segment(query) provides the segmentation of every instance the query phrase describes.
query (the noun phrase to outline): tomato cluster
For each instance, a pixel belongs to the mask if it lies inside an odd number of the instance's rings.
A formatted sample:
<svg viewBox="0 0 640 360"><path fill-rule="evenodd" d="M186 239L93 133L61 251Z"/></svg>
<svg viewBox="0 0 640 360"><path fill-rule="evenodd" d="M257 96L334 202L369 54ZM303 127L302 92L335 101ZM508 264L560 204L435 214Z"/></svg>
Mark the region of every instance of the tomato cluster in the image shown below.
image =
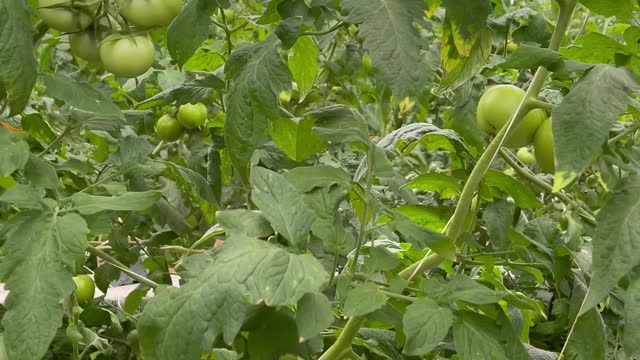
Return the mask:
<svg viewBox="0 0 640 360"><path fill-rule="evenodd" d="M113 29L114 21L107 21L109 15L100 16L101 20L97 20L96 15L100 1L94 0L39 0L38 12L43 22L52 28L61 32L68 33L69 42L72 53L78 57L92 63L101 63L105 69L117 76L131 78L144 74L153 64L155 53L155 46L150 37L144 31L151 28L168 25L180 12L183 6L183 0L117 0L116 3L120 14L125 21L126 31L110 34ZM127 24L135 26L133 34Z"/></svg>
<svg viewBox="0 0 640 360"><path fill-rule="evenodd" d="M547 118L546 111L539 109L533 109L527 113L517 126L511 131L508 137L504 142L505 146L513 148L521 148L533 143L535 152L535 157L542 171L549 173L554 173L554 156L553 139L551 127L551 118ZM496 85L486 90L479 100L477 111L477 120L479 127L488 133L495 134L513 117L525 95L525 91L513 85ZM522 150L519 157L530 159Z"/></svg>
<svg viewBox="0 0 640 360"><path fill-rule="evenodd" d="M167 114L159 118L155 125L155 132L159 139L166 141L175 141L181 137L185 129L195 129L203 126L207 119L208 111L205 105L201 103L192 104L188 103L180 106L177 112L177 118Z"/></svg>

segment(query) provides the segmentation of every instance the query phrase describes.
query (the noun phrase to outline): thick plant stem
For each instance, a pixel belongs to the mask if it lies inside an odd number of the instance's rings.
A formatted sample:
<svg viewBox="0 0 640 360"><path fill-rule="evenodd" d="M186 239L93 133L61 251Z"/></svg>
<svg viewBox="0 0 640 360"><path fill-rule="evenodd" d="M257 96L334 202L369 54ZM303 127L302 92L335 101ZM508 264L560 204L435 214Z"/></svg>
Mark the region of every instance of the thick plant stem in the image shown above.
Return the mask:
<svg viewBox="0 0 640 360"><path fill-rule="evenodd" d="M318 360L338 360L342 359L352 351L351 345L353 340L361 327L367 318L361 317L352 317L347 322L342 332L336 341Z"/></svg>
<svg viewBox="0 0 640 360"><path fill-rule="evenodd" d="M142 284L154 289L158 288L160 285L151 280L144 277L132 271L119 261L106 253L92 246L88 246L87 251L93 254L102 259L113 266L117 268L135 280Z"/></svg>

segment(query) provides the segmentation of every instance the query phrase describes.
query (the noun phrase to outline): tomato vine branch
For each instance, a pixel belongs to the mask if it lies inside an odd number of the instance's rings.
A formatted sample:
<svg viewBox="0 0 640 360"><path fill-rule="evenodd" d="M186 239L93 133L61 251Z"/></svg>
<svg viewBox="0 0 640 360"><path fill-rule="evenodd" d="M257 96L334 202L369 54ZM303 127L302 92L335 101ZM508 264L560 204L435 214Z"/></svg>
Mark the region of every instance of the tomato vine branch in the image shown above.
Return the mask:
<svg viewBox="0 0 640 360"><path fill-rule="evenodd" d="M108 254L94 247L89 245L86 250L91 253L102 259L106 262L117 268L121 271L140 283L153 289L157 289L160 285L153 281L132 271L127 267L119 261Z"/></svg>

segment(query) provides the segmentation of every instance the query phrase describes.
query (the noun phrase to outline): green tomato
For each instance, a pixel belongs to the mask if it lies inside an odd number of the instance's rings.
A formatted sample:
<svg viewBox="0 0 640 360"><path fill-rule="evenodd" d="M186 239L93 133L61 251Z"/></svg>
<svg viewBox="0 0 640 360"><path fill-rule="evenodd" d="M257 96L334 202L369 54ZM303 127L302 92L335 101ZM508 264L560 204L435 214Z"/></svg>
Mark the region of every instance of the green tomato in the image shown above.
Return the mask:
<svg viewBox="0 0 640 360"><path fill-rule="evenodd" d="M535 161L535 156L525 147L521 147L523 148L518 149L517 154L516 152L517 157L523 164L528 165L529 165Z"/></svg>
<svg viewBox="0 0 640 360"><path fill-rule="evenodd" d="M117 0L117 4L121 14L124 16L129 23L141 29L164 26L170 24L173 20L180 12L184 3L184 0Z"/></svg>
<svg viewBox="0 0 640 360"><path fill-rule="evenodd" d="M79 304L83 305L88 303L94 298L95 292L95 285L93 279L87 275L80 275L73 277L76 287L76 296Z"/></svg>
<svg viewBox="0 0 640 360"><path fill-rule="evenodd" d="M535 133L534 142L534 150L536 159L540 168L543 172L552 174L555 172L554 151L554 144L552 126L552 118L550 117L543 122Z"/></svg>
<svg viewBox="0 0 640 360"><path fill-rule="evenodd" d="M480 98L477 109L477 120L479 127L488 133L496 133L509 121L516 111L525 94L524 90L512 85L498 85L488 88ZM505 140L504 145L508 147L515 148L526 146L532 142L536 130L546 117L546 113L540 109L535 109L527 113L516 128L512 130L510 136Z"/></svg>
<svg viewBox="0 0 640 360"><path fill-rule="evenodd" d="M93 0L39 0L38 5L38 13L43 22L53 29L63 32L78 32L88 27L93 21L95 12L99 3L88 7L82 6Z"/></svg>
<svg viewBox="0 0 640 360"><path fill-rule="evenodd" d="M84 31L70 34L68 36L71 52L78 57L89 62L96 63L100 61L100 57L99 44L102 39L101 33L94 28L90 27Z"/></svg>
<svg viewBox="0 0 640 360"><path fill-rule="evenodd" d="M506 49L508 51L506 52L510 54L514 52L518 49L518 45L515 43L511 41L510 40L507 44Z"/></svg>
<svg viewBox="0 0 640 360"><path fill-rule="evenodd" d="M232 9L228 9L224 10L220 8L216 14L216 18L219 23L222 23L223 21L221 14L221 11L224 11L224 14L226 19L226 23L229 24L233 24L235 20L236 16L236 12Z"/></svg>
<svg viewBox="0 0 640 360"><path fill-rule="evenodd" d="M125 36L119 35L110 35L104 40L100 46L100 57L106 70L117 76L132 78L143 74L151 68L154 60L155 50L154 45L151 39L148 35Z"/></svg>
<svg viewBox="0 0 640 360"><path fill-rule="evenodd" d="M205 105L200 102L196 104L187 104L181 105L178 111L177 115L177 119L179 124L188 129L193 129L201 127L205 122L207 118L208 111Z"/></svg>
<svg viewBox="0 0 640 360"><path fill-rule="evenodd" d="M155 125L155 131L158 136L161 140L168 141L174 141L178 139L182 135L183 131L182 127L175 118L168 115L164 115L159 119Z"/></svg>

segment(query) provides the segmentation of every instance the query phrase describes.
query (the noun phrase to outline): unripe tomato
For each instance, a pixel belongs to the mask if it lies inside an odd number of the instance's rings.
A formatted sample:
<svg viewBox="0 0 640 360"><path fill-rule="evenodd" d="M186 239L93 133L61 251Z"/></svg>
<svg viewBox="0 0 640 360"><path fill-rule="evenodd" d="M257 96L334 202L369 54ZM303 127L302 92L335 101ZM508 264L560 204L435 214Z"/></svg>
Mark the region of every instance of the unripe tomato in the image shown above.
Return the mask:
<svg viewBox="0 0 640 360"><path fill-rule="evenodd" d="M78 32L88 27L93 21L98 4L90 6L83 6L93 0L39 0L38 5L38 13L43 22L53 29L63 32Z"/></svg>
<svg viewBox="0 0 640 360"><path fill-rule="evenodd" d="M84 31L70 34L68 36L70 47L73 54L89 62L96 63L100 61L99 44L101 40L101 33L94 28L90 27Z"/></svg>
<svg viewBox="0 0 640 360"><path fill-rule="evenodd" d="M479 127L488 133L496 133L509 121L516 111L525 94L524 90L512 85L498 85L488 88L480 98L477 109L477 120ZM534 109L528 113L520 122L516 128L512 130L510 136L505 140L504 145L513 148L523 147L531 143L536 130L546 117L546 113L540 109Z"/></svg>
<svg viewBox="0 0 640 360"><path fill-rule="evenodd" d="M222 23L223 21L222 17L220 12L224 11L224 13L226 20L227 24L233 24L235 20L236 16L236 12L234 10L230 9L223 10L221 7L216 14L216 18L219 23Z"/></svg>
<svg viewBox="0 0 640 360"><path fill-rule="evenodd" d="M518 45L512 41L509 41L507 44L506 48L507 52L508 53L510 54L514 52L518 49Z"/></svg>
<svg viewBox="0 0 640 360"><path fill-rule="evenodd" d="M187 104L181 105L178 111L177 115L177 119L180 125L188 129L193 129L201 127L205 122L207 118L208 111L205 105L199 102L195 104Z"/></svg>
<svg viewBox="0 0 640 360"><path fill-rule="evenodd" d="M523 148L518 149L517 154L516 152L517 157L523 164L528 165L529 165L535 161L535 158L533 154L525 147L521 147Z"/></svg>
<svg viewBox="0 0 640 360"><path fill-rule="evenodd" d="M540 168L543 172L552 174L555 172L554 153L554 141L552 127L552 118L550 117L543 122L535 133L534 142L534 148L535 156Z"/></svg>
<svg viewBox="0 0 640 360"><path fill-rule="evenodd" d="M174 141L178 139L182 135L183 131L182 127L175 118L168 115L164 115L159 119L155 125L155 131L158 136L161 140L170 141Z"/></svg>
<svg viewBox="0 0 640 360"><path fill-rule="evenodd" d="M170 24L173 20L180 12L184 3L184 0L117 0L117 4L121 14L124 16L129 23L141 29L164 26Z"/></svg>
<svg viewBox="0 0 640 360"><path fill-rule="evenodd" d="M75 281L76 287L76 296L79 304L83 305L88 303L94 298L95 294L95 285L93 279L87 275L79 275L73 278L74 283Z"/></svg>
<svg viewBox="0 0 640 360"><path fill-rule="evenodd" d="M117 76L132 78L141 75L151 68L154 60L155 50L154 45L151 39L148 35L135 35L137 36L128 35L124 36L120 35L110 35L104 40L100 46L100 57L106 70Z"/></svg>

